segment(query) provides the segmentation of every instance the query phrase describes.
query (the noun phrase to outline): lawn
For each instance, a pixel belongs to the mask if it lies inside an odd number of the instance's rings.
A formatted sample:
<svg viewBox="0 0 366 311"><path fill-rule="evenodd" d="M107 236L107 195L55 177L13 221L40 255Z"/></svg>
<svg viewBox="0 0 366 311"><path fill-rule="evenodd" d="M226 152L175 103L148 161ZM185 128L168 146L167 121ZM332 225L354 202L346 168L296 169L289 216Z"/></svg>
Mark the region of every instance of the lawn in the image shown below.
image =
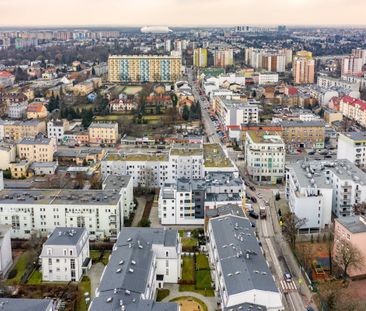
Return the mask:
<svg viewBox="0 0 366 311"><path fill-rule="evenodd" d="M208 270L202 270L200 271L196 271L196 289L200 290L211 289L211 280L212 282L210 271Z"/></svg>
<svg viewBox="0 0 366 311"><path fill-rule="evenodd" d="M91 286L89 277L85 276L84 276L79 284L79 290L81 293L78 305L78 311L86 311L88 310L88 306L85 300L86 295L84 294L87 293L88 293L90 298L91 290Z"/></svg>
<svg viewBox="0 0 366 311"><path fill-rule="evenodd" d="M157 292L157 297L156 299L158 302L161 301L168 296L169 296L170 292L168 289L158 289Z"/></svg>
<svg viewBox="0 0 366 311"><path fill-rule="evenodd" d="M34 285L38 285L42 283L42 273L38 270L34 270L27 282L27 284Z"/></svg>
<svg viewBox="0 0 366 311"><path fill-rule="evenodd" d="M109 250L104 251L104 253L101 259L100 260L101 251L99 250L92 250L90 251L90 255L93 264L98 262L102 262L105 265L107 265L109 260L109 257L111 253L111 251Z"/></svg>
<svg viewBox="0 0 366 311"><path fill-rule="evenodd" d="M14 270L16 270L16 274L13 278L6 280L6 284L10 285L11 284L19 284L22 277L25 272L29 259L30 253L28 252L24 252L18 259L15 266L11 271Z"/></svg>
<svg viewBox="0 0 366 311"><path fill-rule="evenodd" d="M187 247L188 248L192 248L196 246L197 246L197 240L193 238L190 238L184 237L180 240L182 241L182 246L183 248Z"/></svg>
<svg viewBox="0 0 366 311"><path fill-rule="evenodd" d="M187 256L183 256L183 263L182 276L182 280L189 281L194 281L194 258L192 257Z"/></svg>
<svg viewBox="0 0 366 311"><path fill-rule="evenodd" d="M204 254L200 254L196 256L196 270L209 270L209 265L207 256L203 255Z"/></svg>

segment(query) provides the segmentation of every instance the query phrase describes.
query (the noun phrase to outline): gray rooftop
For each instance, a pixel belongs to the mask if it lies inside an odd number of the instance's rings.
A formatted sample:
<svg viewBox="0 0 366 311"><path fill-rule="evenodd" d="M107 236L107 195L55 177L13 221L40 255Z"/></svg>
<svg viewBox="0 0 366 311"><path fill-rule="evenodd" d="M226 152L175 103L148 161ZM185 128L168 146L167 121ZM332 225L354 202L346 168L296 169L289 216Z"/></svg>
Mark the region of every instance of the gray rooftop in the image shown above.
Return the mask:
<svg viewBox="0 0 366 311"><path fill-rule="evenodd" d="M66 227L56 227L44 244L44 245L48 246L63 245L72 246L76 246L79 241L87 230L85 228L81 228L75 227L76 228Z"/></svg>
<svg viewBox="0 0 366 311"><path fill-rule="evenodd" d="M255 290L278 292L272 275L270 271L252 227L249 219L232 215L217 217L209 220L211 225L220 263L222 268L222 272L228 295L232 295Z"/></svg>
<svg viewBox="0 0 366 311"><path fill-rule="evenodd" d="M153 244L161 244L168 247L178 247L178 234L177 230L166 230L162 228L139 228L127 227L121 229L108 264L104 272L98 289L100 293L98 297L93 300L90 311L109 310L114 311L121 310L121 303L125 306L125 310L132 311L136 310L147 311L173 311L177 310L177 304L169 303L159 303L149 300L142 300L141 295L145 292L152 267L152 262L154 255L152 248Z"/></svg>
<svg viewBox="0 0 366 311"><path fill-rule="evenodd" d="M208 209L206 212L206 216L210 218L226 215L234 215L238 216L245 217L245 215L243 209L243 208L238 205L234 204L227 204L214 209Z"/></svg>
<svg viewBox="0 0 366 311"><path fill-rule="evenodd" d="M52 304L52 300L50 299L33 299L13 298L0 298L0 309L3 311L47 311L52 309L49 309Z"/></svg>
<svg viewBox="0 0 366 311"><path fill-rule="evenodd" d="M330 161L326 160L322 161L301 161L287 166L294 172L299 183L300 187L306 187L316 184L318 188L332 188L332 187L325 172L330 171L336 175L339 179L344 180L351 180L362 185L366 185L366 173L359 169L355 164L351 162L347 159L340 159Z"/></svg>
<svg viewBox="0 0 366 311"><path fill-rule="evenodd" d="M90 124L89 128L115 128L115 127L117 124L118 123L110 122L94 122Z"/></svg>
<svg viewBox="0 0 366 311"><path fill-rule="evenodd" d="M267 311L267 308L264 306L255 304L247 303L243 303L245 304L241 304L229 307L224 308L224 311Z"/></svg>
<svg viewBox="0 0 366 311"><path fill-rule="evenodd" d="M347 137L357 142L358 141L366 141L366 132L347 132L343 133L340 133Z"/></svg>
<svg viewBox="0 0 366 311"><path fill-rule="evenodd" d="M349 231L352 233L365 233L366 231L366 218L363 216L349 216L345 217L337 218L336 221L340 223L342 225Z"/></svg>
<svg viewBox="0 0 366 311"><path fill-rule="evenodd" d="M51 139L49 138L37 138L25 137L27 138L23 138L18 144L22 144L37 145L49 145L51 141Z"/></svg>
<svg viewBox="0 0 366 311"><path fill-rule="evenodd" d="M281 123L283 127L325 127L325 121L321 120L306 121L294 120L285 120L281 122Z"/></svg>
<svg viewBox="0 0 366 311"><path fill-rule="evenodd" d="M113 175L108 175L103 182L103 188L104 190L113 189L121 189L126 187L130 181L132 177L127 175L119 175L121 176Z"/></svg>

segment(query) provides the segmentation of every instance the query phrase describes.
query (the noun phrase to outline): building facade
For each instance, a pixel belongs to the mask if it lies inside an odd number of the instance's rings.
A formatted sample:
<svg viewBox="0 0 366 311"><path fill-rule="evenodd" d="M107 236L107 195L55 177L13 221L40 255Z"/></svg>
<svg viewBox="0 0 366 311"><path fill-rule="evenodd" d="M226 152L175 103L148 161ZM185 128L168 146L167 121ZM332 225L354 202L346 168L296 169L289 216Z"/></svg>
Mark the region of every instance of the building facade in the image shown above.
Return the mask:
<svg viewBox="0 0 366 311"><path fill-rule="evenodd" d="M338 140L337 155L337 159L347 159L353 163L357 166L361 168L366 168L366 132L349 132L347 133L339 133Z"/></svg>
<svg viewBox="0 0 366 311"><path fill-rule="evenodd" d="M295 84L310 84L314 83L315 75L315 62L313 58L312 59L312 54L311 52L303 51L298 51L294 57L293 62L293 79Z"/></svg>
<svg viewBox="0 0 366 311"><path fill-rule="evenodd" d="M91 123L88 129L89 133L89 142L92 144L116 144L118 139L118 123L92 122L94 123Z"/></svg>
<svg viewBox="0 0 366 311"><path fill-rule="evenodd" d="M179 80L181 73L181 58L174 56L159 56L135 55L131 56L123 55L111 55L108 60L108 80L112 82L173 82Z"/></svg>
<svg viewBox="0 0 366 311"><path fill-rule="evenodd" d="M17 145L17 149L18 157L22 160L26 160L32 162L52 162L53 160L54 154L57 150L57 146L55 138L23 138Z"/></svg>
<svg viewBox="0 0 366 311"><path fill-rule="evenodd" d="M196 67L207 67L207 49L205 48L196 48L195 50L194 48L193 65Z"/></svg>
<svg viewBox="0 0 366 311"><path fill-rule="evenodd" d="M42 280L48 282L61 281L59 282L79 281L83 275L85 270L91 267L89 244L89 235L87 229L85 228L56 227L43 245L42 251L40 257L42 264Z"/></svg>

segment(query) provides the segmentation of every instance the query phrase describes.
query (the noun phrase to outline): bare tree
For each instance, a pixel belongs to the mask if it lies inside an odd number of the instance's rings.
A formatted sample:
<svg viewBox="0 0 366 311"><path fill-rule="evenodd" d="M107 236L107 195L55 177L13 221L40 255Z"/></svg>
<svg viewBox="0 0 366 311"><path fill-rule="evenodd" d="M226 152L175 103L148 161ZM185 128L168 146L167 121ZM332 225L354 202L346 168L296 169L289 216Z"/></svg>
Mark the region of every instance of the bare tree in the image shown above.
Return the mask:
<svg viewBox="0 0 366 311"><path fill-rule="evenodd" d="M334 239L334 225L332 224L328 227L328 231L326 233L326 242L329 260L329 265L330 273L332 276L333 272L333 257Z"/></svg>
<svg viewBox="0 0 366 311"><path fill-rule="evenodd" d="M366 207L366 202L362 202L360 203L354 204L353 209L353 210L356 216L357 215L365 215Z"/></svg>
<svg viewBox="0 0 366 311"><path fill-rule="evenodd" d="M298 232L299 230L307 221L306 219L301 219L297 217L294 213L288 212L281 218L283 218L282 231L291 248L294 250L295 249Z"/></svg>
<svg viewBox="0 0 366 311"><path fill-rule="evenodd" d="M357 269L361 269L364 264L364 259L359 249L349 241L345 239L341 239L335 242L335 260L340 267L342 268L343 272L343 279L346 280L348 275L349 268Z"/></svg>

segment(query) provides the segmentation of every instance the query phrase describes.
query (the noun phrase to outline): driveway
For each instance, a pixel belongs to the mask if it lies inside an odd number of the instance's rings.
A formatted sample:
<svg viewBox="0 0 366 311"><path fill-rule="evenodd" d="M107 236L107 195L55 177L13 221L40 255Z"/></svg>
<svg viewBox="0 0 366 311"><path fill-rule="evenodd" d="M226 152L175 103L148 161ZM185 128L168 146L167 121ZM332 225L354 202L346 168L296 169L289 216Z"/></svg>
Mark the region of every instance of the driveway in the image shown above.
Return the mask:
<svg viewBox="0 0 366 311"><path fill-rule="evenodd" d="M90 294L92 300L95 296L96 289L99 287L101 277L105 267L104 264L99 262L100 263L93 264L91 268L88 273L91 283L91 292Z"/></svg>

